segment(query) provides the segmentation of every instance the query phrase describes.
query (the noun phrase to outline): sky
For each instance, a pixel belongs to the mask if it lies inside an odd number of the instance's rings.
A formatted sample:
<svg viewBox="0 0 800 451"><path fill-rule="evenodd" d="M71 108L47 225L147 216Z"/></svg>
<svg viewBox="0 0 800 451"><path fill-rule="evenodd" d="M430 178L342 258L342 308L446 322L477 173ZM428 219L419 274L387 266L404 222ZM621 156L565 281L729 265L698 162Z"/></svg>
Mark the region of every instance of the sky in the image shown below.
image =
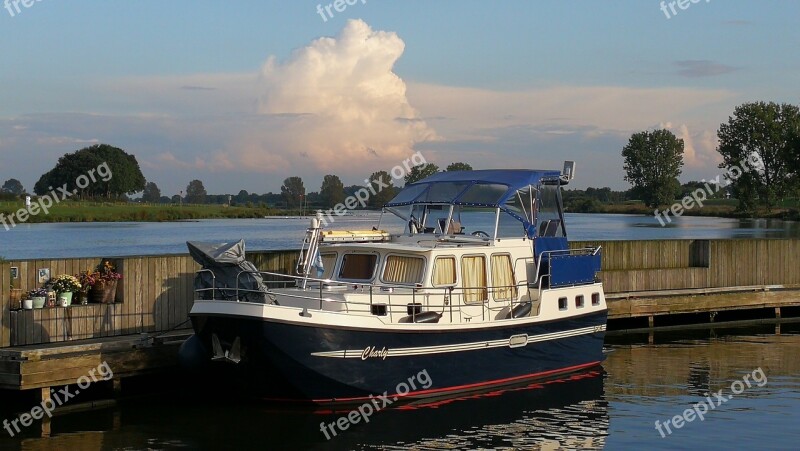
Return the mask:
<svg viewBox="0 0 800 451"><path fill-rule="evenodd" d="M577 161L573 188L602 187L626 189L621 151L633 132L667 127L686 142L682 182L719 175L716 132L740 104L759 100L798 104L800 81L800 2L785 0L720 0L516 1L495 2L464 0L416 1L348 0L354 4L312 1L73 1L37 0L26 7L18 0L7 0L0 11L0 179L18 178L27 190L65 154L98 143L110 144L136 156L146 180L155 182L168 197L200 178L209 193L278 192L285 177L302 176L307 191L317 191L325 174L337 174L346 185L359 184L374 171L397 167L417 152L441 167L460 160L478 169L503 168L561 169L564 159Z"/></svg>

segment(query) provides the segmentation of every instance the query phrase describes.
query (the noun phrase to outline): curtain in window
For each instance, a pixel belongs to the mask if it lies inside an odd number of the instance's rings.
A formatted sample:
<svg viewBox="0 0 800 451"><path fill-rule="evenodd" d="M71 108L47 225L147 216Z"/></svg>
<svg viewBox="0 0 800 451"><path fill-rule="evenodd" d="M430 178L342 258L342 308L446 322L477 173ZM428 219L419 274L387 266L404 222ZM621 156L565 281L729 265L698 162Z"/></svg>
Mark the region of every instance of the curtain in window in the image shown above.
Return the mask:
<svg viewBox="0 0 800 451"><path fill-rule="evenodd" d="M517 298L517 293L511 260L509 255L494 255L491 257L492 269L492 291L495 300L508 300Z"/></svg>
<svg viewBox="0 0 800 451"><path fill-rule="evenodd" d="M469 257L462 257L461 265L463 286L465 287L464 292L464 303L479 303L485 301L488 297L486 287L487 283L486 278L485 258L482 256L473 256Z"/></svg>
<svg viewBox="0 0 800 451"><path fill-rule="evenodd" d="M438 257L435 261L433 279L433 286L453 285L456 281L455 258L451 257Z"/></svg>
<svg viewBox="0 0 800 451"><path fill-rule="evenodd" d="M395 256L389 256L387 259L383 276L384 281L393 283L410 284L418 283L422 281L424 269L424 259L417 257Z"/></svg>
<svg viewBox="0 0 800 451"><path fill-rule="evenodd" d="M321 255L323 266L324 271L321 279L328 279L332 276L336 261L338 255L334 253L327 253Z"/></svg>

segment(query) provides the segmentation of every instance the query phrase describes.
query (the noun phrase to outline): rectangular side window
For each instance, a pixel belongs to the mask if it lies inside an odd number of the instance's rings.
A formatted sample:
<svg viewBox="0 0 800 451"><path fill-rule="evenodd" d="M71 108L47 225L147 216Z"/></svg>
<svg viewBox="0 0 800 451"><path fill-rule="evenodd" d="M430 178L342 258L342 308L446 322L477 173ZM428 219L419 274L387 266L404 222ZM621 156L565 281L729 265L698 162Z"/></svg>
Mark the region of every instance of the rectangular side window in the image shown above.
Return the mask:
<svg viewBox="0 0 800 451"><path fill-rule="evenodd" d="M377 259L377 255L373 254L347 254L343 256L341 267L339 273L339 278L349 280L360 280L367 281L372 279L374 275Z"/></svg>
<svg viewBox="0 0 800 451"><path fill-rule="evenodd" d="M423 277L425 266L425 258L417 257L392 255L387 257L383 275L383 280L388 283L409 284L421 283Z"/></svg>

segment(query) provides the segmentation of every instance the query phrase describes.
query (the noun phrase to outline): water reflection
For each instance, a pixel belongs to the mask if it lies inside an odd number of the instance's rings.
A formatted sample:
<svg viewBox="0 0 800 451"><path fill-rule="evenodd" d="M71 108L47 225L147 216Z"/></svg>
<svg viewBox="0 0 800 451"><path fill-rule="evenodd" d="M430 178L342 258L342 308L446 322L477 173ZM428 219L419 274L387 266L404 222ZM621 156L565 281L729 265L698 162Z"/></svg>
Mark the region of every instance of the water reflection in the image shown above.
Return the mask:
<svg viewBox="0 0 800 451"><path fill-rule="evenodd" d="M252 403L182 399L179 404L156 402L157 408L153 409L153 401L128 403L117 409L59 418L59 427L52 430L53 438L29 438L18 442L14 449L25 450L52 449L53 444L63 449L97 450L104 449L366 449L474 449L482 448L549 449L578 448L599 449L603 447L608 427L608 406L602 398L603 382L600 369L596 369L564 379L463 398L381 411L372 416L369 423L356 424L327 441L320 429L320 422L332 423L348 412L321 414L300 410L288 410ZM83 430L100 428L108 432L77 432Z"/></svg>

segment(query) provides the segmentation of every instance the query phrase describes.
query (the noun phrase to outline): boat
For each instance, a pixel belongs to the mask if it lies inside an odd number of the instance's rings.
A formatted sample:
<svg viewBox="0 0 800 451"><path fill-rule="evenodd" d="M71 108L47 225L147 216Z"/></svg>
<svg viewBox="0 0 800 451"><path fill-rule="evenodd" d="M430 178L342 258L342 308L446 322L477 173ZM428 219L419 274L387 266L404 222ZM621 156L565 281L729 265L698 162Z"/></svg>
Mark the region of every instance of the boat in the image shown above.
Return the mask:
<svg viewBox="0 0 800 451"><path fill-rule="evenodd" d="M393 400L422 400L496 388L529 380L556 378L600 365L608 310L600 279L601 247L569 248L560 191L574 176L574 162L565 162L564 170L486 170L442 172L405 186L384 208L377 225L370 230L326 230L335 217L320 211L312 221L301 244L294 274L262 272L246 261L243 242L210 246L188 243L202 268L195 278L196 297L189 316L195 333L181 350L233 369L265 387L278 374L306 400L315 403L354 403L381 398ZM403 220L404 231L392 234L380 228L386 214Z"/></svg>

